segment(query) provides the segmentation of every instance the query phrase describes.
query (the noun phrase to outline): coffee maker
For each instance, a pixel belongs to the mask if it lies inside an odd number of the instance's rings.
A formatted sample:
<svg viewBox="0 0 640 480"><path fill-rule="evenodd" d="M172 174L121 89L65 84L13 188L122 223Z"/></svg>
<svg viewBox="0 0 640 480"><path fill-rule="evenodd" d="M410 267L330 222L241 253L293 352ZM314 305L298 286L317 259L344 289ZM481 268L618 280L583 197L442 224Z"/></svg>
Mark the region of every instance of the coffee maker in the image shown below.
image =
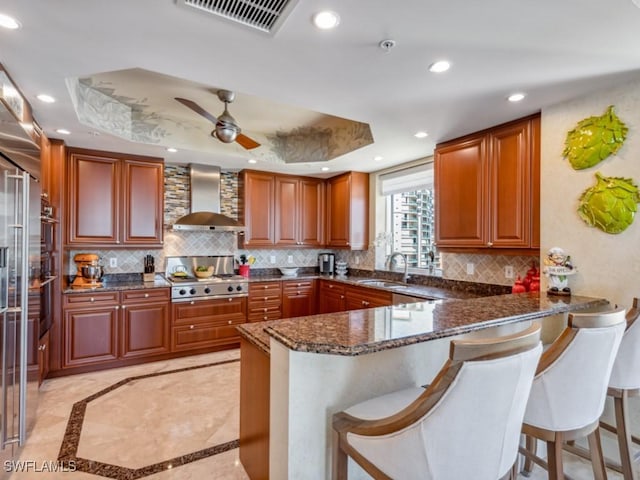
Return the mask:
<svg viewBox="0 0 640 480"><path fill-rule="evenodd" d="M318 255L318 265L320 274L326 274L333 275L335 272L335 254L331 253L322 253Z"/></svg>

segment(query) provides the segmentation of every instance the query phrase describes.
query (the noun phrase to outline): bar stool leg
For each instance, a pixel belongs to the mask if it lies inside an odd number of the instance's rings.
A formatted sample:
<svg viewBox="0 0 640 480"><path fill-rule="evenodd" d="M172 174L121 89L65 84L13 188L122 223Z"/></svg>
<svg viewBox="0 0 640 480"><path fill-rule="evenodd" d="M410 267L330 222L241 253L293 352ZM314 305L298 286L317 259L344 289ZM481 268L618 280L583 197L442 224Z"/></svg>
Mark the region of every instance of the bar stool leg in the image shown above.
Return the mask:
<svg viewBox="0 0 640 480"><path fill-rule="evenodd" d="M537 441L534 437L529 435L525 435L525 449L533 455L536 455L537 451ZM525 457L524 464L522 470L523 475L527 477L531 474L534 464L533 460L529 457Z"/></svg>
<svg viewBox="0 0 640 480"><path fill-rule="evenodd" d="M547 456L549 480L564 480L562 456L563 437L561 432L556 432L554 440L550 441L547 441Z"/></svg>
<svg viewBox="0 0 640 480"><path fill-rule="evenodd" d="M628 392L623 389L621 396L614 397L614 401L617 435L622 471L625 480L636 480L636 476L632 466L631 438L628 413Z"/></svg>
<svg viewBox="0 0 640 480"><path fill-rule="evenodd" d="M588 440L591 457L591 461L595 480L606 480L607 478L601 444L599 428L597 428L588 435Z"/></svg>

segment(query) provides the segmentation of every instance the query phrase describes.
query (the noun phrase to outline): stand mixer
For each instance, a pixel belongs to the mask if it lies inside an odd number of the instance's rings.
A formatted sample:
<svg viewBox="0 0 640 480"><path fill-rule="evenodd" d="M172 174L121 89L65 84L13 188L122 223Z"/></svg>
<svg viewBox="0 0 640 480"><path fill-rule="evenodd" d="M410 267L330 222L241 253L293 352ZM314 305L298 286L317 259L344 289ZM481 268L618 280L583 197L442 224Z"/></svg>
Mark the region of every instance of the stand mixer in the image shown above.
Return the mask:
<svg viewBox="0 0 640 480"><path fill-rule="evenodd" d="M85 288L94 288L103 286L100 280L103 274L103 268L98 263L100 258L98 254L82 253L74 255L74 261L77 266L76 276L72 284L72 287Z"/></svg>

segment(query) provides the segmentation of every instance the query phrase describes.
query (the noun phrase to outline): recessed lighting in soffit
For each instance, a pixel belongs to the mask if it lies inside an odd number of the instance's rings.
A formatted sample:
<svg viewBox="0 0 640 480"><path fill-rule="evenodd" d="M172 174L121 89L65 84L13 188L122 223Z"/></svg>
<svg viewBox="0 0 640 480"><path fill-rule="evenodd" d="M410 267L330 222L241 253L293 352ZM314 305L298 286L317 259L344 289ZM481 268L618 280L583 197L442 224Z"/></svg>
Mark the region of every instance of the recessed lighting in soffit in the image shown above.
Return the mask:
<svg viewBox="0 0 640 480"><path fill-rule="evenodd" d="M429 67L429 71L433 73L441 73L446 71L449 70L450 66L450 62L449 62L445 60L441 60L431 64Z"/></svg>
<svg viewBox="0 0 640 480"><path fill-rule="evenodd" d="M9 29L16 29L20 28L21 24L14 18L10 16L0 13L0 27L3 27Z"/></svg>
<svg viewBox="0 0 640 480"><path fill-rule="evenodd" d="M315 14L312 19L315 26L320 29L325 30L329 30L334 28L338 26L340 19L339 15L332 11L322 11Z"/></svg>
<svg viewBox="0 0 640 480"><path fill-rule="evenodd" d="M508 98L507 98L509 102L518 102L524 99L526 95L523 93L516 93L509 95Z"/></svg>
<svg viewBox="0 0 640 480"><path fill-rule="evenodd" d="M225 19L265 33L274 34L281 26L298 2L298 0L264 0L260 1L250 0L237 0L233 1L225 0L178 0L178 5L187 7L212 14Z"/></svg>

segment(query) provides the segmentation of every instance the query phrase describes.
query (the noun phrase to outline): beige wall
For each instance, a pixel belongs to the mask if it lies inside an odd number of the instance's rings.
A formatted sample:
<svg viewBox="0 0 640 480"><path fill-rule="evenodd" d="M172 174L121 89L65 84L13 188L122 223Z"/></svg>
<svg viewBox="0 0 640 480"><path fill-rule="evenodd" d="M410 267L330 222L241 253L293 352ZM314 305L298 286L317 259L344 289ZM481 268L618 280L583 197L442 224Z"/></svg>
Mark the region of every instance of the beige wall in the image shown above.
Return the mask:
<svg viewBox="0 0 640 480"><path fill-rule="evenodd" d="M578 200L583 191L594 184L597 170L606 176L620 176L634 179L635 184L640 184L640 75L636 82L599 92L542 110L541 166L541 256L550 248L556 246L562 247L572 258L574 264L578 269L578 274L570 279L570 286L574 294L605 297L613 303L629 307L633 296L640 296L640 219L637 214L633 224L621 234L613 235L587 226L577 215ZM566 134L582 119L594 115L601 115L609 105L614 105L616 113L627 125L629 129L625 143L616 155L608 158L593 168L575 171L562 156Z"/></svg>

